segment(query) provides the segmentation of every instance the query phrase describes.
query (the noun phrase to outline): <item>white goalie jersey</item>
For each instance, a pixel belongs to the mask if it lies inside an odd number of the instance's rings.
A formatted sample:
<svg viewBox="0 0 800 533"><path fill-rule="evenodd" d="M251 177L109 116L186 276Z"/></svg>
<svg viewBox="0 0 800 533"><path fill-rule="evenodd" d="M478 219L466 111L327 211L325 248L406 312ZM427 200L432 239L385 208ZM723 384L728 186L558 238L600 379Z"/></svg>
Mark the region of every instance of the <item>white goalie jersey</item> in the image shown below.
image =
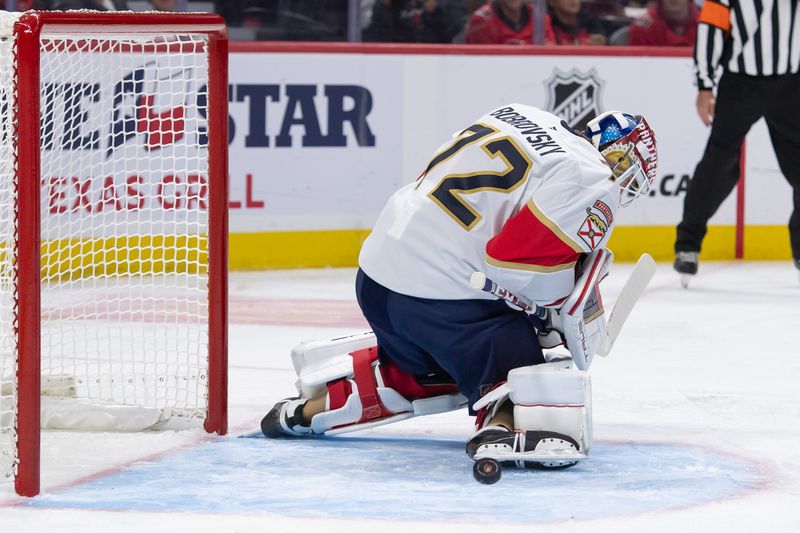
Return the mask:
<svg viewBox="0 0 800 533"><path fill-rule="evenodd" d="M572 290L575 282L575 266L581 255L606 246L612 230L620 199L619 187L612 182L610 168L590 142L572 132L568 125L555 115L530 106L511 103L480 118L440 147L418 180L397 191L384 207L372 232L362 247L358 264L369 277L395 292L428 299L491 299L495 297L474 289L469 282L472 272L481 271L497 283L539 305L558 307Z"/></svg>

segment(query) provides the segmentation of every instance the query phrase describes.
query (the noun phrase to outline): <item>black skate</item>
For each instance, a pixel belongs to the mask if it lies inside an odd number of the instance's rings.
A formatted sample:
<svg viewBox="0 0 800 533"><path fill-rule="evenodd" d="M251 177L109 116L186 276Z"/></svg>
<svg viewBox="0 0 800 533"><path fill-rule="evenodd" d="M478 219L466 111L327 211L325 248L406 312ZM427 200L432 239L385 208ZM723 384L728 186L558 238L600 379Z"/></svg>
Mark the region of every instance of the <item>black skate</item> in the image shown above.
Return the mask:
<svg viewBox="0 0 800 533"><path fill-rule="evenodd" d="M305 422L302 415L302 408L307 400L294 397L282 400L275 404L265 417L261 420L261 429L263 434L269 438L280 438L290 436L306 436L311 434L311 429Z"/></svg>
<svg viewBox="0 0 800 533"><path fill-rule="evenodd" d="M485 484L493 484L500 479L502 472L502 465L514 465L520 468L563 469L573 466L579 461L586 458L585 454L580 452L578 443L571 437L559 433L544 431L511 431L499 426L488 426L480 431L469 440L466 447L467 454L474 460L473 474L476 480Z"/></svg>
<svg viewBox="0 0 800 533"><path fill-rule="evenodd" d="M515 436L514 432L500 426L489 426L484 428L470 439L466 445L466 452L470 458L474 458L478 450L482 447L490 448L494 449L513 450Z"/></svg>
<svg viewBox="0 0 800 533"><path fill-rule="evenodd" d="M688 288L688 283L692 276L697 274L699 262L699 253L691 251L678 251L673 265L674 269L681 274L681 283L684 288Z"/></svg>

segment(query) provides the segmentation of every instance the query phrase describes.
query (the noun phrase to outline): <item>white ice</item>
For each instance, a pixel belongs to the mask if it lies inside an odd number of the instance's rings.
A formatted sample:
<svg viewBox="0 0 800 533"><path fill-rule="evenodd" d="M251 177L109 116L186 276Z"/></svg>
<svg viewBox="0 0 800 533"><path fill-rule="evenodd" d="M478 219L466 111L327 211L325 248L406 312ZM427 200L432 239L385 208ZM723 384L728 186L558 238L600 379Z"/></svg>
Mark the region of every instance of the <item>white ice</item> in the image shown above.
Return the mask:
<svg viewBox="0 0 800 533"><path fill-rule="evenodd" d="M255 429L271 403L293 393L293 374L287 353L299 341L333 336L365 328L353 300L354 269L232 273L230 288L230 435L219 438L194 431L129 434L43 433L43 496L30 501L15 497L10 483L0 483L0 532L306 531L312 528L346 532L402 531L427 532L546 531L571 532L800 532L800 297L798 274L788 263L706 262L688 290L682 290L677 276L664 263L623 330L611 356L593 362L595 452L581 467L563 472L508 471L497 485L486 487L474 482L461 444L472 428L465 411L416 419L340 439L305 442L237 438ZM611 306L631 266L618 263L602 286L606 308Z"/></svg>

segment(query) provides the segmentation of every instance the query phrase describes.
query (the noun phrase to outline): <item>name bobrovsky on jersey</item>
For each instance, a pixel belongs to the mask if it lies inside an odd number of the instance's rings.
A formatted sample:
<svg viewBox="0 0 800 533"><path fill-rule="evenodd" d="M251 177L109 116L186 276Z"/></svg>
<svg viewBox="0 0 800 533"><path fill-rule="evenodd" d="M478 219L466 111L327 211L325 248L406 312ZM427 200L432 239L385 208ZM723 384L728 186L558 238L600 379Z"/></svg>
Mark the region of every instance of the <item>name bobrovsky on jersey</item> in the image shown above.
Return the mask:
<svg viewBox="0 0 800 533"><path fill-rule="evenodd" d="M525 136L525 140L538 152L543 156L555 153L566 153L564 149L546 132L545 128L533 122L523 115L515 111L513 107L504 107L493 112L489 115L519 130Z"/></svg>

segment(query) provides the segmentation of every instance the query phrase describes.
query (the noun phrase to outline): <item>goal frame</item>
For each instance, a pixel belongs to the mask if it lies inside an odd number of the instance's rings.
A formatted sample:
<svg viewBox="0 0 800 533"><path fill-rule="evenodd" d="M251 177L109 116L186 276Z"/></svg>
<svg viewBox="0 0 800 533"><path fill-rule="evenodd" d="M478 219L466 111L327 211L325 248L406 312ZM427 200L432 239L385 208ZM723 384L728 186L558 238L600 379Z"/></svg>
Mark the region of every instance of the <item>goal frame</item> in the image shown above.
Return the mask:
<svg viewBox="0 0 800 533"><path fill-rule="evenodd" d="M104 34L125 34L192 33L208 35L208 226L208 296L209 300L208 401L204 430L222 435L227 432L227 282L228 188L227 184L228 68L228 52L227 30L222 17L212 14L184 14L109 12L46 12L32 11L22 15L15 24L17 59L16 86L16 138L26 140L17 144L18 213L17 218L17 262L15 267L17 282L18 365L17 370L17 446L19 462L15 478L15 490L21 496L36 496L40 490L40 421L41 323L40 281L41 276L40 195L41 164L40 139L40 40L44 27L55 26L70 31L91 31Z"/></svg>

